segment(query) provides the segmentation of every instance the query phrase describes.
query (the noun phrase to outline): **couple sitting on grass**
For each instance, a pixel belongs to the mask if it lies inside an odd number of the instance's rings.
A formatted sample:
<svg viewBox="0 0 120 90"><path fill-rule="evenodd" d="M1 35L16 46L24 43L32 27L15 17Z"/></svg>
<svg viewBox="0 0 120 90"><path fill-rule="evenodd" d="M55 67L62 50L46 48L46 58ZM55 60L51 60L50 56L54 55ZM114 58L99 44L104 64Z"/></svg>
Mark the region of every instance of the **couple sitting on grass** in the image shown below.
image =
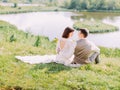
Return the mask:
<svg viewBox="0 0 120 90"><path fill-rule="evenodd" d="M87 41L87 37L89 33L89 31L85 29L79 29L78 35L79 39L80 40L74 41L70 38L74 35L73 34L74 30L72 28L66 27L64 31L61 39L58 40L57 47L56 46L57 55L49 55L39 56L41 55L37 56L16 56L16 58L20 60L31 64L40 63L47 63L54 62L63 64L67 66L76 67L78 67L82 65L83 64L88 64L94 62L97 64L98 62L99 64L99 59L100 49L94 44L88 40Z"/></svg>

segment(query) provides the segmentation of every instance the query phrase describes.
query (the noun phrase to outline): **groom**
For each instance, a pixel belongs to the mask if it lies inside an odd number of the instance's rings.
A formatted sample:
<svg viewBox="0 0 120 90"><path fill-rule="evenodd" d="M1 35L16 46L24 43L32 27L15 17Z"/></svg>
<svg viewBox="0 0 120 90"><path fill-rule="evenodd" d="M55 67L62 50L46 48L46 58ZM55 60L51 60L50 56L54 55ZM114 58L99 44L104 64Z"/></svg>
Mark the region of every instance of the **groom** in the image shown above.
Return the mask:
<svg viewBox="0 0 120 90"><path fill-rule="evenodd" d="M94 44L88 40L86 39L89 33L88 30L84 29L79 29L79 34L78 32L79 41L78 39L74 54L74 58L72 64L87 64L95 61L96 64L99 63L99 59L100 49Z"/></svg>

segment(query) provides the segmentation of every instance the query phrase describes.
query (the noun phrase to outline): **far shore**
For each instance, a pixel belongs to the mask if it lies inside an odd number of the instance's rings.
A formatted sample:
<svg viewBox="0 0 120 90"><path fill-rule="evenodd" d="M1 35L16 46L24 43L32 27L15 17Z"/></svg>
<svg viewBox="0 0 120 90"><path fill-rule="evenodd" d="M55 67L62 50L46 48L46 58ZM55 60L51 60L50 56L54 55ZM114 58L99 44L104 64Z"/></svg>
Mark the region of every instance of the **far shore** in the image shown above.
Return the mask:
<svg viewBox="0 0 120 90"><path fill-rule="evenodd" d="M13 3L5 3L7 4L0 3L0 14L14 14L21 13L36 12L55 12L59 11L66 12L103 12L107 13L105 12L109 13L107 12L114 13L120 13L120 10L80 10L70 9L54 6L47 6L40 4L17 4L17 8L16 6L15 8Z"/></svg>

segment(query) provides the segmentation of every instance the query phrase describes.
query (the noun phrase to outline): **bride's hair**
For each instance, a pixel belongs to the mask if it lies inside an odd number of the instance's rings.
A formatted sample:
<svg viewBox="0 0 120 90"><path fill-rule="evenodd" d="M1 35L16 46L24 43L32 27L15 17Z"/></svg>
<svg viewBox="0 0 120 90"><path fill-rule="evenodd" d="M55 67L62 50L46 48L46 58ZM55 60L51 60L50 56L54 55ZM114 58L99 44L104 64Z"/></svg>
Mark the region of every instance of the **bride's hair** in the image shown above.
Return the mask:
<svg viewBox="0 0 120 90"><path fill-rule="evenodd" d="M62 35L63 38L68 38L70 33L75 31L71 28L70 27L66 27Z"/></svg>

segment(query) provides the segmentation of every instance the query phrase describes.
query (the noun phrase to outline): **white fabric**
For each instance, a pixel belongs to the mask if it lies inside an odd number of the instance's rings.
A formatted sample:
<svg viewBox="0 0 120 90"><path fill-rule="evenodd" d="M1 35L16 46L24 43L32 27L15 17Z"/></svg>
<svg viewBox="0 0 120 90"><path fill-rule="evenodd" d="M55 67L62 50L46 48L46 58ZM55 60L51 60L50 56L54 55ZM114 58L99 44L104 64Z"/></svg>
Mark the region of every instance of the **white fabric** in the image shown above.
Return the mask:
<svg viewBox="0 0 120 90"><path fill-rule="evenodd" d="M60 50L56 52L59 52L56 56L56 60L55 61L59 63L63 63L63 64L70 64L72 61L74 56L73 55L74 54L74 50L76 46L76 42L70 39L65 39L65 38L63 38L59 40L56 48L57 48L57 50ZM63 49L60 48L60 40L65 42L65 45ZM59 51L60 51L60 52Z"/></svg>
<svg viewBox="0 0 120 90"><path fill-rule="evenodd" d="M77 65L69 64L72 62L74 55L73 57L75 46L76 48L76 42L70 39L61 38L61 39L59 39L57 45L56 50L58 54L56 55L47 55L39 56L41 55L31 56L18 56L14 57L26 63L33 64L43 63L47 63L54 62L63 64L67 66L77 67L81 65ZM61 40L65 41L65 45L63 49L60 48L60 41Z"/></svg>
<svg viewBox="0 0 120 90"><path fill-rule="evenodd" d="M43 63L47 63L54 62L54 61L56 57L56 55L47 55L39 56L41 55L37 55L35 56L15 56L16 59L17 57L17 59L22 61L26 63L33 64Z"/></svg>

